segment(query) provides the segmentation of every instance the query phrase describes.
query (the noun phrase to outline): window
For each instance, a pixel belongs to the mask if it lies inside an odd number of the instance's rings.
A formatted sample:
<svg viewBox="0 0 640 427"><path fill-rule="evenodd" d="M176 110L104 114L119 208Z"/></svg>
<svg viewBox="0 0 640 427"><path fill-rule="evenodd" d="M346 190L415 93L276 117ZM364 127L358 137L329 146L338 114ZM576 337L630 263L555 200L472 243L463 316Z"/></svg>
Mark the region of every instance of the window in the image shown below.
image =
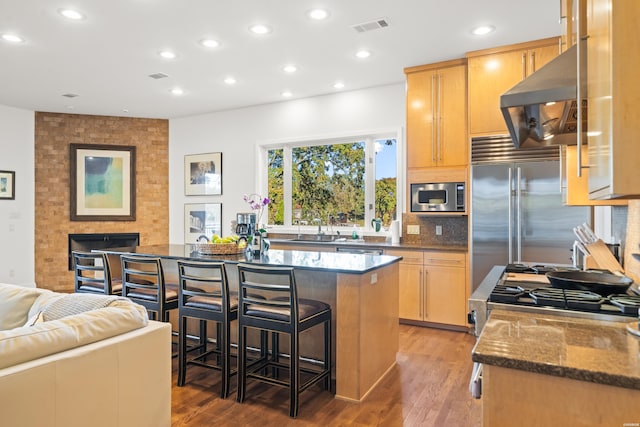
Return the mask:
<svg viewBox="0 0 640 427"><path fill-rule="evenodd" d="M266 188L271 202L268 206L268 222L270 226L298 227L322 225L324 231L328 227L334 234L343 227L349 227L348 234L354 225L360 228L371 229L371 222L375 217L381 220L383 228L387 229L398 214L397 210L399 189L398 168L399 151L397 133L382 133L359 137L270 144L261 146L263 157L266 161Z"/></svg>

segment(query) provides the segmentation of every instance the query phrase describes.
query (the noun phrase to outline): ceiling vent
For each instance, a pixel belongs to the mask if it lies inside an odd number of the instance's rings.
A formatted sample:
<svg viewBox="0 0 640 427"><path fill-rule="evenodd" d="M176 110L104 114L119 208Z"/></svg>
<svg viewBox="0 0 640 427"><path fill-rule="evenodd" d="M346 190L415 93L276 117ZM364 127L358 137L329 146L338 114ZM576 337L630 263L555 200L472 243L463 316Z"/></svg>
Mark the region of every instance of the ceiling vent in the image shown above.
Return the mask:
<svg viewBox="0 0 640 427"><path fill-rule="evenodd" d="M150 74L149 77L153 78L154 79L160 79L169 77L167 74L159 72L159 73Z"/></svg>
<svg viewBox="0 0 640 427"><path fill-rule="evenodd" d="M390 26L386 18L380 18L375 20L358 24L352 26L356 31L360 33L374 30Z"/></svg>
<svg viewBox="0 0 640 427"><path fill-rule="evenodd" d="M69 93L61 95L68 98L74 98L80 96L77 94L72 93Z"/></svg>

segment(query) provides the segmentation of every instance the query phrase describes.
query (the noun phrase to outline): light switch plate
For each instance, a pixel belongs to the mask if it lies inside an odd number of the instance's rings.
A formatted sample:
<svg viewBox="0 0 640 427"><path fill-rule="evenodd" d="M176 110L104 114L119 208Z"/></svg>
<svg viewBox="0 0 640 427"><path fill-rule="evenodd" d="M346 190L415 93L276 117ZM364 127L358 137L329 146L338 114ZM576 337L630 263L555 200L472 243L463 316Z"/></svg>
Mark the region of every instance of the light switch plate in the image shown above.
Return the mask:
<svg viewBox="0 0 640 427"><path fill-rule="evenodd" d="M435 230L435 234L438 235L442 235L442 226L440 225L436 225Z"/></svg>
<svg viewBox="0 0 640 427"><path fill-rule="evenodd" d="M412 234L416 235L420 233L420 226L418 225L407 225L407 234Z"/></svg>

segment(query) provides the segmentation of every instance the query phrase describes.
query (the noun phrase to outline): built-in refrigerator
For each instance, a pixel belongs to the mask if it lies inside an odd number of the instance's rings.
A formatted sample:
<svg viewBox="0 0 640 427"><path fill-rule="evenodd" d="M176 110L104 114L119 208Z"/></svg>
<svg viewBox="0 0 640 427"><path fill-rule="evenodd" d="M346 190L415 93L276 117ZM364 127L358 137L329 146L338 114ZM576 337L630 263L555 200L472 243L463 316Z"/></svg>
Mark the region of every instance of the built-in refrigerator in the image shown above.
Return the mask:
<svg viewBox="0 0 640 427"><path fill-rule="evenodd" d="M472 138L471 173L471 263L473 290L477 287L493 266L519 262L539 264L572 264L571 250L574 240L573 227L585 223L591 224L591 211L589 207L563 206L562 196L559 146L531 149L515 149L509 136Z"/></svg>

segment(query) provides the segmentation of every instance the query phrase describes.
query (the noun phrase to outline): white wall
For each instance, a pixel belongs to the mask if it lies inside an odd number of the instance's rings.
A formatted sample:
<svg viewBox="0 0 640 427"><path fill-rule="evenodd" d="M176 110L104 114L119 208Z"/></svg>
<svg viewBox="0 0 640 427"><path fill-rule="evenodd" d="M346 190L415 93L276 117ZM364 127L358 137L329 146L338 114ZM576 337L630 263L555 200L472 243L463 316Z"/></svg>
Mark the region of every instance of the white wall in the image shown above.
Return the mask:
<svg viewBox="0 0 640 427"><path fill-rule="evenodd" d="M184 243L184 203L222 203L222 235L230 235L230 223L238 212L246 212L248 208L241 195L256 192L256 176L255 171L256 143L265 141L295 138L305 138L380 129L404 128L405 118L405 85L405 83L316 97L170 120L169 127L169 169L170 243ZM184 196L184 156L190 154L209 153L222 151L223 173L221 196Z"/></svg>
<svg viewBox="0 0 640 427"><path fill-rule="evenodd" d="M15 200L0 200L0 283L10 283L28 286L34 286L35 269L34 254L34 228L35 224L34 205L34 112L0 105L0 170L15 171Z"/></svg>

